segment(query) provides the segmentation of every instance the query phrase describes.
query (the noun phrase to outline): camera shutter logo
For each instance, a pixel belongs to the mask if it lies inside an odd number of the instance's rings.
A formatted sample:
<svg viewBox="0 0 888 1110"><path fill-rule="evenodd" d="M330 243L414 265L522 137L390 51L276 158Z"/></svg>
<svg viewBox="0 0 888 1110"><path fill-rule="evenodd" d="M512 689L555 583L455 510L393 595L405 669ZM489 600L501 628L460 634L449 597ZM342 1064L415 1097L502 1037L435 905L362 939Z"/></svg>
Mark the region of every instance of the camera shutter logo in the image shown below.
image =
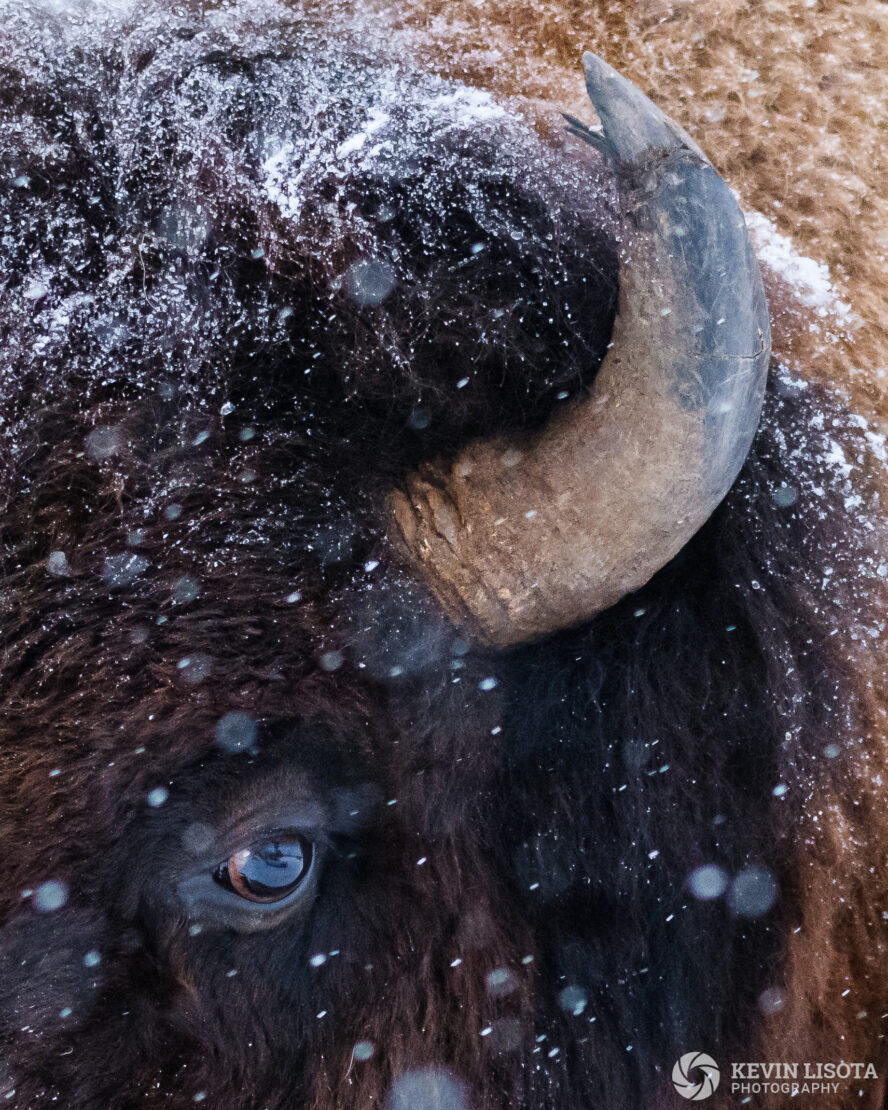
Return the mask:
<svg viewBox="0 0 888 1110"><path fill-rule="evenodd" d="M720 1070L714 1059L705 1053L697 1052L685 1053L675 1064L672 1073L673 1084L679 1095L688 1100L701 1101L710 1097L718 1087L720 1080Z"/></svg>

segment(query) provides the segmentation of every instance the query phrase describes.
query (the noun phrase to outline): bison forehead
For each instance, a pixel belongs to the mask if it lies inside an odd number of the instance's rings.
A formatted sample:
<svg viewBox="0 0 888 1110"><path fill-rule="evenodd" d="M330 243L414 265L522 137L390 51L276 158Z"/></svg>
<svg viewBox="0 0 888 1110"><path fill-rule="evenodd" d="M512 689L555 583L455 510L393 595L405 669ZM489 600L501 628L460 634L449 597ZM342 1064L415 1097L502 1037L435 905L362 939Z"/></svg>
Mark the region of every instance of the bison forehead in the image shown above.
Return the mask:
<svg viewBox="0 0 888 1110"><path fill-rule="evenodd" d="M95 46L76 37L48 43L35 30L31 16L18 27L17 80L26 89L21 123L4 138L22 183L2 201L11 221L31 234L3 239L4 271L14 276L4 308L11 339L4 356L22 372L3 375L4 406L25 451L37 399L76 395L78 412L120 399L180 410L176 433L190 442L213 428L225 408L246 436L258 418L287 415L292 446L309 455L322 429L345 453L357 430L379 444L389 466L469 434L517 424L547 408L558 389L574 390L602 354L614 297L615 259L606 237L608 190L599 166L578 155L565 160L563 144L543 144L516 104L503 107L478 90L429 76L381 49L306 23L296 28L205 27L197 36L190 21L149 17L126 31L104 69L94 58ZM109 458L121 444L97 436L92 449ZM25 372L32 354L41 360L39 379Z"/></svg>

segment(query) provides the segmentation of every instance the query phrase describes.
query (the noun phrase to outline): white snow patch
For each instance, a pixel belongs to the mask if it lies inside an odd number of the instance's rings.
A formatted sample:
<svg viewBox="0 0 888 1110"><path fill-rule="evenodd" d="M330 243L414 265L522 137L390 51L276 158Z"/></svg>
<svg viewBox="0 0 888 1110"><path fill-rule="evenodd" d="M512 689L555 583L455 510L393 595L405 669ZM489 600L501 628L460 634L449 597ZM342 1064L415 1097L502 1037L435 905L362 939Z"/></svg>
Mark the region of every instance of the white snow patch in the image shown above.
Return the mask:
<svg viewBox="0 0 888 1110"><path fill-rule="evenodd" d="M487 91L462 85L451 93L440 95L429 102L430 106L438 109L451 116L451 122L464 126L469 126L478 121L485 122L504 118L508 113L502 105L495 101L492 95Z"/></svg>
<svg viewBox="0 0 888 1110"><path fill-rule="evenodd" d="M843 477L847 477L853 468L851 464L847 461L844 451L838 442L830 437L829 442L830 448L829 453L825 455L823 459L824 463L831 466L843 475Z"/></svg>
<svg viewBox="0 0 888 1110"><path fill-rule="evenodd" d="M307 195L311 194L313 181L320 174L345 179L352 170L375 167L384 150L384 172L391 175L394 162L408 158L413 150L422 151L433 134L447 128L469 130L507 122L526 128L522 116L496 101L488 91L426 75L421 81L407 73L389 71L376 74L368 85L354 89L368 105L347 130L343 129L335 111L327 112L322 102L311 125L297 133L275 134L261 141L262 186L269 201L289 220L299 222ZM322 101L329 99L329 93L320 87L316 93ZM335 97L326 107L335 108Z"/></svg>
<svg viewBox="0 0 888 1110"><path fill-rule="evenodd" d="M364 130L352 136L340 144L337 150L337 156L342 158L353 152L362 148L369 137L389 123L391 119L389 113L376 107L371 112Z"/></svg>
<svg viewBox="0 0 888 1110"><path fill-rule="evenodd" d="M869 430L865 432L866 439L874 456L882 463L888 462L888 452L886 452L886 436L880 433L873 432Z"/></svg>
<svg viewBox="0 0 888 1110"><path fill-rule="evenodd" d="M851 306L839 297L827 265L799 253L790 239L778 231L774 222L756 211L745 212L746 223L752 243L760 260L792 286L798 297L804 304L814 309L818 316L833 315L846 325L854 322Z"/></svg>
<svg viewBox="0 0 888 1110"><path fill-rule="evenodd" d="M69 15L80 16L102 11L118 13L128 13L135 9L136 5L135 0L41 0L39 7L44 11L63 16Z"/></svg>

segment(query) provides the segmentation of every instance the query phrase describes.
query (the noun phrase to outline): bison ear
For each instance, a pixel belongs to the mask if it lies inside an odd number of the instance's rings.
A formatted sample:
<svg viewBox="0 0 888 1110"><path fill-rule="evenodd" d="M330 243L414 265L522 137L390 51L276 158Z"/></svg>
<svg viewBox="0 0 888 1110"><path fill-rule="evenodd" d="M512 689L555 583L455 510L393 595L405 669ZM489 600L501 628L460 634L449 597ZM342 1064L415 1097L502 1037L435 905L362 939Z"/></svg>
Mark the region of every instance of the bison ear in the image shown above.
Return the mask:
<svg viewBox="0 0 888 1110"><path fill-rule="evenodd" d="M737 476L752 442L762 408L770 351L768 312L759 271L735 197L693 141L632 84L594 54L584 56L587 90L603 125L603 139L591 140L608 154L616 174L621 218L619 311L610 348L589 395L560 412L533 438L517 446L501 439L473 443L456 458L424 465L390 496L391 530L448 614L484 642L501 647L538 638L586 620L644 584L682 548L713 512Z"/></svg>

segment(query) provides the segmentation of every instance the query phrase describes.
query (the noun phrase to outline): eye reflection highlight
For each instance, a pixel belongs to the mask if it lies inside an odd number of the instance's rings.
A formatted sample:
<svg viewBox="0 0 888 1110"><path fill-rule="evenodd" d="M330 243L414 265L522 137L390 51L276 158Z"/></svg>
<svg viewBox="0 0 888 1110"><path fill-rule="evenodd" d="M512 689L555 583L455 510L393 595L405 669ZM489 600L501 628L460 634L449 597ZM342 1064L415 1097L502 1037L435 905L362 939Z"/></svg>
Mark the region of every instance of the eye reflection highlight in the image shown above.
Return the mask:
<svg viewBox="0 0 888 1110"><path fill-rule="evenodd" d="M271 903L283 900L297 888L307 875L311 861L311 844L303 838L294 835L239 849L217 867L213 877L221 885L240 897L252 902Z"/></svg>

